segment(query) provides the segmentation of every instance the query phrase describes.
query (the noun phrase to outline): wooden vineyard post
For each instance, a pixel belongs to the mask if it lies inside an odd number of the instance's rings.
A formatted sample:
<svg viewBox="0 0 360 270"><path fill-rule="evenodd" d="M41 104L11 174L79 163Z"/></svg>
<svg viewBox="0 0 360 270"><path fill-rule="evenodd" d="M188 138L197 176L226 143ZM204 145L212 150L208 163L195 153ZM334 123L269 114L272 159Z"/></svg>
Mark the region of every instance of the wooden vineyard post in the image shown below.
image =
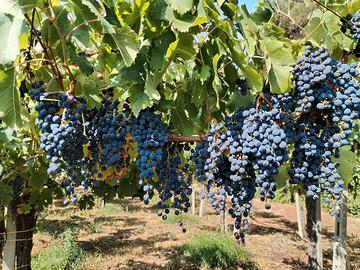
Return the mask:
<svg viewBox="0 0 360 270"><path fill-rule="evenodd" d="M307 214L306 212L307 219L306 228L308 240L308 270L322 270L323 268L322 240L321 231L321 207L320 198L313 200L312 198L306 197L306 204Z"/></svg>
<svg viewBox="0 0 360 270"><path fill-rule="evenodd" d="M224 206L222 210L221 211L221 231L226 233L228 232L226 215L227 209L227 204L226 206L227 202L227 197L228 196L224 195L225 197L223 205Z"/></svg>
<svg viewBox="0 0 360 270"><path fill-rule="evenodd" d="M11 207L7 207L6 209L5 207L5 219L6 237L6 241L4 245L3 264L3 270L14 270L15 268L16 246L16 232L16 227L14 214L12 212Z"/></svg>
<svg viewBox="0 0 360 270"><path fill-rule="evenodd" d="M192 193L192 199L191 197L192 201L191 205L192 209L192 215L196 215L196 193L195 195L196 191L194 189Z"/></svg>
<svg viewBox="0 0 360 270"><path fill-rule="evenodd" d="M305 232L304 217L304 213L303 208L301 204L301 197L298 191L296 189L295 194L295 200L297 217L298 227L298 231L299 235L303 240L305 237Z"/></svg>
<svg viewBox="0 0 360 270"><path fill-rule="evenodd" d="M202 218L204 215L204 204L206 199L206 195L205 198L202 199L201 197L200 202L199 213L199 217Z"/></svg>
<svg viewBox="0 0 360 270"><path fill-rule="evenodd" d="M333 264L332 269L335 270L346 270L346 242L347 220L347 194L344 192L342 196L343 202L340 206L340 213L336 216L335 225L335 238L333 246Z"/></svg>

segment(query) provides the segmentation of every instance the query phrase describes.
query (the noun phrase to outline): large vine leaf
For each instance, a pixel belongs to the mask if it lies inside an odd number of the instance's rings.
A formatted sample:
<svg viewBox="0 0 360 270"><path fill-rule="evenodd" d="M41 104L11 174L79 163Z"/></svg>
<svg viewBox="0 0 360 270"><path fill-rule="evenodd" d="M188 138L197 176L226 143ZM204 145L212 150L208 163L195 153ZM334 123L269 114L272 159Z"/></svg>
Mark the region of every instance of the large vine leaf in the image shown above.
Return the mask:
<svg viewBox="0 0 360 270"><path fill-rule="evenodd" d="M121 28L116 28L114 34L106 34L104 37L104 41L110 44L113 48L118 50L124 61L126 66L131 66L140 50L140 40L137 34L133 30L128 27L123 27Z"/></svg>
<svg viewBox="0 0 360 270"><path fill-rule="evenodd" d="M182 15L189 11L193 6L193 0L168 0L169 5L181 15Z"/></svg>
<svg viewBox="0 0 360 270"><path fill-rule="evenodd" d="M194 133L194 124L192 120L190 120L183 108L175 108L171 110L171 121L179 132L180 134L187 135L193 135Z"/></svg>
<svg viewBox="0 0 360 270"><path fill-rule="evenodd" d="M309 40L317 45L324 46L326 46L331 53L332 49L332 38L328 33L326 28L324 24L323 15L323 14L320 10L316 10L313 14L307 25L304 30L307 34L306 36Z"/></svg>
<svg viewBox="0 0 360 270"><path fill-rule="evenodd" d="M342 177L345 182L348 183L350 182L353 176L353 169L356 165L357 164L356 153L352 152L350 146L345 146L340 149L340 157L336 160L338 161L340 165L338 169L338 171Z"/></svg>
<svg viewBox="0 0 360 270"><path fill-rule="evenodd" d="M292 49L286 45L289 45L285 42L273 39L268 38L261 42L260 43L261 47L266 53L266 66L268 73L269 83L270 81L271 92L276 93L284 93L289 92L292 86L291 77L292 65L296 62L292 54Z"/></svg>
<svg viewBox="0 0 360 270"><path fill-rule="evenodd" d="M19 52L19 40L18 38L21 33L22 24L23 24L22 14L20 9L14 0L2 0L0 8L0 64L5 64L14 61Z"/></svg>
<svg viewBox="0 0 360 270"><path fill-rule="evenodd" d="M152 75L148 72L147 77L145 82L145 86L144 90L147 95L148 95L150 99L155 100L160 100L161 97L159 93L154 84L154 79Z"/></svg>
<svg viewBox="0 0 360 270"><path fill-rule="evenodd" d="M8 185L4 183L0 183L0 205L3 206L7 206L11 202L13 195L13 189Z"/></svg>
<svg viewBox="0 0 360 270"><path fill-rule="evenodd" d="M77 11L81 12L85 19L93 21L94 20L99 20L105 31L105 33L111 34L115 34L115 29L105 18L100 12L99 9L99 5L97 1L91 0L73 0L72 2L78 7ZM92 23L92 27L98 32L101 32L101 28L100 28L96 25L98 24Z"/></svg>
<svg viewBox="0 0 360 270"><path fill-rule="evenodd" d="M132 111L136 117L137 117L141 110L152 106L153 104L152 100L149 97L145 92L144 90L144 86L140 84L133 84L135 85L131 85L128 92L129 92L129 96L130 106Z"/></svg>
<svg viewBox="0 0 360 270"><path fill-rule="evenodd" d="M16 74L15 69L16 68L12 67L7 69L0 69L0 115L3 115L4 122L10 126L21 126L22 122L20 113L21 111L19 94L16 83Z"/></svg>

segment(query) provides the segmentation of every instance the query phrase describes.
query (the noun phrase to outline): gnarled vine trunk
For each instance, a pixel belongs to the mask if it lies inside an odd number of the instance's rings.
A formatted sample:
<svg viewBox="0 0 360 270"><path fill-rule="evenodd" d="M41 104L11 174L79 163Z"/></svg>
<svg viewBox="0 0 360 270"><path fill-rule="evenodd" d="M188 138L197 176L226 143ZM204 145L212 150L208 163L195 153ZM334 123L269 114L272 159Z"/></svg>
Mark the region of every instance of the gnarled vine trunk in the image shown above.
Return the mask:
<svg viewBox="0 0 360 270"><path fill-rule="evenodd" d="M321 210L320 199L314 200L312 198L306 197L306 207L307 211L306 216L307 218L306 229L308 240L308 270L323 270L323 261L321 237Z"/></svg>
<svg viewBox="0 0 360 270"><path fill-rule="evenodd" d="M3 250L5 238L5 234L6 230L5 227L4 210L5 210L4 207L0 207L0 266L3 259Z"/></svg>
<svg viewBox="0 0 360 270"><path fill-rule="evenodd" d="M27 214L16 214L16 225L18 233L17 232L16 253L16 262L17 266L24 270L31 270L31 253L33 245L33 239L34 228L36 224L37 218L37 214L35 210L33 210Z"/></svg>

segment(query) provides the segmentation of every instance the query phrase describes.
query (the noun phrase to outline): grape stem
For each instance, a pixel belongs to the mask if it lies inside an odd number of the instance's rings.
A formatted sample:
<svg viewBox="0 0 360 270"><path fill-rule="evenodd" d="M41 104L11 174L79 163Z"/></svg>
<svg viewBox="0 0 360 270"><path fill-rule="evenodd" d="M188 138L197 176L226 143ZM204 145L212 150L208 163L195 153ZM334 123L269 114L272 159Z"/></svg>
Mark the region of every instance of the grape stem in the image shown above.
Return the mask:
<svg viewBox="0 0 360 270"><path fill-rule="evenodd" d="M257 107L256 109L257 113L261 104L260 100L261 102L261 100L265 101L265 102L269 107L270 111L273 107L273 106L271 102L269 100L265 95L261 93L261 94L258 95L256 103L256 107Z"/></svg>
<svg viewBox="0 0 360 270"><path fill-rule="evenodd" d="M345 22L346 24L350 25L349 20L348 20L340 15L317 0L311 0L315 2L316 2L316 3L332 13L339 18L340 18L341 22Z"/></svg>
<svg viewBox="0 0 360 270"><path fill-rule="evenodd" d="M56 63L55 59L52 59L50 56L47 48L41 39L38 32L32 28L33 23L29 16L25 12L24 16L31 28L32 32L36 37L37 40L43 49L46 59L50 60L49 61L50 67L55 78L56 77L57 78L56 81L59 86L61 90L64 90L64 86L62 81L61 78L59 70Z"/></svg>
<svg viewBox="0 0 360 270"><path fill-rule="evenodd" d="M169 137L169 141L176 142L200 142L204 140L204 136L195 135L191 136L184 136L176 134L170 134Z"/></svg>
<svg viewBox="0 0 360 270"><path fill-rule="evenodd" d="M21 172L21 170L25 167L28 162L33 160L41 156L42 154L43 153L38 153L34 155L23 161L18 167L11 171L6 175L5 175L2 177L0 179L1 182L4 182L12 178L12 176L16 174L17 173Z"/></svg>

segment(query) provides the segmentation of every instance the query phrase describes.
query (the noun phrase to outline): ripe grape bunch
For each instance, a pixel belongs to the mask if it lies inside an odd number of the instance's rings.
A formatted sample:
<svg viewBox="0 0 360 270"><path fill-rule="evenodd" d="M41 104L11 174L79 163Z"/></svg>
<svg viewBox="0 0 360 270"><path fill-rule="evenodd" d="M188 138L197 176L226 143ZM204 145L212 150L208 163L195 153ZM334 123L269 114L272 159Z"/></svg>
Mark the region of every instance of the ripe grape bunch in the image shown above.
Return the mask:
<svg viewBox="0 0 360 270"><path fill-rule="evenodd" d="M248 86L246 80L242 79L237 79L235 83L237 88L237 90L239 90L242 96L243 94L244 96L248 94Z"/></svg>
<svg viewBox="0 0 360 270"><path fill-rule="evenodd" d="M192 186L192 175L189 164L186 161L184 165L180 156L185 151L189 151L191 147L178 143L168 142L164 148L164 155L156 170L158 177L157 189L159 193L159 199L157 202L157 206L159 207L158 214L160 216L165 220L170 212L169 206L171 205L174 209L174 214L177 216L183 212L187 213L189 209L190 205L189 197L192 193L191 184ZM182 221L178 224L182 227L182 232L187 232Z"/></svg>
<svg viewBox="0 0 360 270"><path fill-rule="evenodd" d="M100 179L107 176L110 170L118 171L124 168L128 167L129 163L127 151L128 149L128 141L127 136L130 132L130 114L125 102L120 108L120 103L104 97L100 108L89 111L87 115L87 120L86 124L89 141L88 147L89 155L86 159L87 168L95 177Z"/></svg>
<svg viewBox="0 0 360 270"><path fill-rule="evenodd" d="M345 17L345 21L343 18L342 20L341 32L346 33L348 29L349 29L356 43L360 44L360 12L358 12L353 15L351 14L349 14Z"/></svg>
<svg viewBox="0 0 360 270"><path fill-rule="evenodd" d="M350 143L349 137L355 125L354 120L359 118L360 91L359 84L354 78L359 74L356 69L357 63L345 64L330 58L329 54L324 47L313 51L311 47L307 46L304 51L304 55L299 58L293 71L294 77L295 89L293 96L296 101L295 115L297 115L293 130L294 134L295 148L291 162L290 174L292 184L303 184L307 191L307 195L316 200L321 192L324 198L324 202L328 203L331 216L338 213L337 205L342 203L341 194L345 185L336 169L340 165L333 161L333 157L339 157L339 148Z"/></svg>
<svg viewBox="0 0 360 270"><path fill-rule="evenodd" d="M38 113L38 125L42 135L40 139L41 143L40 148L45 151L50 162L48 169L48 174L56 174L61 172L63 167L67 174L73 175L73 171L80 166L84 156L83 147L88 141L87 136L84 134L82 113L87 109L84 99L80 97L75 98L74 96L62 93L45 93L43 82L36 82L33 86L29 93L30 97L39 103L34 107ZM72 195L71 200L76 203L76 198L73 194L74 188L66 183L71 182L65 178L64 182L67 192Z"/></svg>
<svg viewBox="0 0 360 270"><path fill-rule="evenodd" d="M83 145L87 143L87 138L84 134L82 114L86 109L86 105L81 97L76 98L71 95L59 93L53 94L44 92L43 83L39 82L33 85L33 88L30 92L30 97L38 102L35 108L38 113L38 125L42 134L40 139L41 143L41 148L45 151L50 162L48 170L49 174L60 172L60 167L64 162L68 167L76 166L83 157Z"/></svg>
<svg viewBox="0 0 360 270"><path fill-rule="evenodd" d="M88 110L85 101L82 97L76 97L63 93L45 93L43 83L39 82L33 85L33 89L29 93L31 98L39 103L34 107L38 112L38 124L42 134L41 139L41 148L45 151L50 162L47 173L57 175L61 172L60 177L67 193L71 196L71 201L75 203L77 200L75 192L76 187L88 188L89 187L96 187L100 185L99 180L108 176L111 172L120 170L124 167L128 167L127 146L127 141L126 136L130 133L129 120L130 116L129 111L126 107L119 109L119 102L113 102L108 99L104 98L100 109L96 109ZM65 205L69 200L65 200Z"/></svg>
<svg viewBox="0 0 360 270"><path fill-rule="evenodd" d="M152 109L146 109L141 111L138 117L132 119L131 124L131 130L132 136L136 143L136 149L139 156L136 162L136 164L140 172L139 177L139 184L143 189L145 193L143 197L144 203L148 205L150 198L150 192L152 192L154 188L152 183L156 175L156 171L154 168L158 167L164 158L164 147L168 140L168 131L166 126L162 121L160 115L155 114Z"/></svg>
<svg viewBox="0 0 360 270"><path fill-rule="evenodd" d="M260 187L260 199L264 201L274 198L276 189L276 182L274 177L278 172L278 168L282 163L288 159L287 152L287 138L285 132L274 120L280 112L274 108L269 111L258 108L252 107L246 110L240 110L226 119L224 125L216 125L212 127L206 141L206 147L207 155L201 154L202 159L206 158L204 168L199 167L200 151L205 146L199 145L194 152L193 157L199 175L204 175L209 201L214 209L224 210L225 206L226 196L231 196L231 206L228 213L235 219L235 227L238 231L235 233L235 237L243 242L245 234L248 228L248 222L247 218L250 212L251 206L251 200L255 197L256 187ZM266 203L265 207L270 209L270 204Z"/></svg>

